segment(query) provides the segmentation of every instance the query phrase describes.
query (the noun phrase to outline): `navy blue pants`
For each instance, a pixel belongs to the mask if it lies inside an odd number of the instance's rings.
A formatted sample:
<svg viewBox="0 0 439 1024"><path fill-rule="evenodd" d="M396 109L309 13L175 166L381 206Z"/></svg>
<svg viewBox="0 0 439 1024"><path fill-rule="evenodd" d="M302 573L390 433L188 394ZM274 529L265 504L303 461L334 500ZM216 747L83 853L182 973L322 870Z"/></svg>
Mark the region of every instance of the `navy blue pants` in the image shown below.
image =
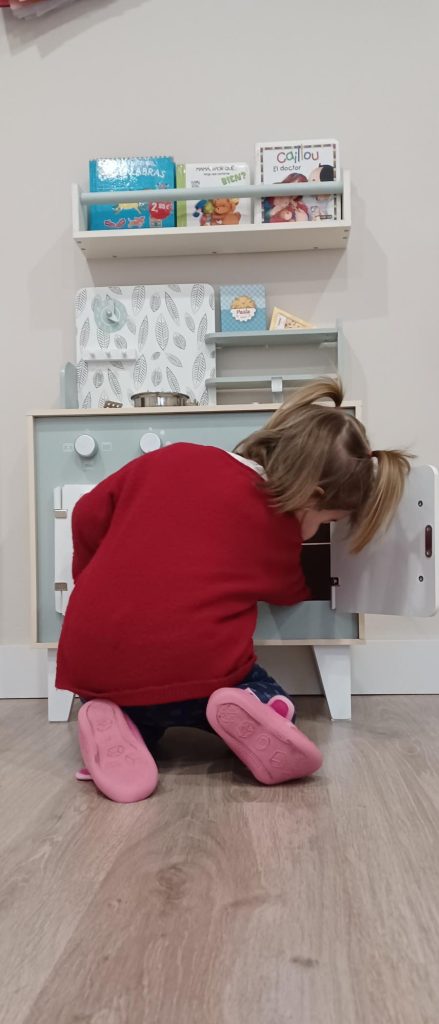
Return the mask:
<svg viewBox="0 0 439 1024"><path fill-rule="evenodd" d="M213 732L206 718L206 709L208 697L152 706L124 707L123 711L131 718L139 730L147 746L154 746L163 735L166 730L171 727L191 727ZM250 673L237 687L243 689L250 688L263 703L267 703L275 695L288 696L280 685L261 667L256 664Z"/></svg>

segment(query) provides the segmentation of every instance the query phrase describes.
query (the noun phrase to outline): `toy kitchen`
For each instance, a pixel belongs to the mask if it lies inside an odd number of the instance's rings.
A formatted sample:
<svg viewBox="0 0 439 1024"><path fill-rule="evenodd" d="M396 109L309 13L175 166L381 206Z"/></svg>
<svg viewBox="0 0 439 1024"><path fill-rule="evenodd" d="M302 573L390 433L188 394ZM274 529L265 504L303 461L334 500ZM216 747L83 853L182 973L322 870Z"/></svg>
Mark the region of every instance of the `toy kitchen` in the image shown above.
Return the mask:
<svg viewBox="0 0 439 1024"><path fill-rule="evenodd" d="M340 324L333 328L300 327L269 331L252 328L251 319L259 301L242 285L228 303L237 313L236 324L246 323L246 330L216 330L214 288L207 283L81 288L76 297L76 365L70 364L62 372L61 409L35 412L29 416L31 481L32 582L32 641L48 650L49 719L53 721L67 721L73 695L54 690L56 648L71 589L71 514L76 501L89 489L129 461L177 441L215 445L231 452L238 442L259 428L293 387L323 375L341 372L343 337ZM409 477L399 511L387 532L358 555L351 555L341 526L324 528L303 547L303 566L313 599L291 608L260 606L255 642L259 645L311 646L332 718L350 718L351 646L362 641L364 613L425 616L436 612L439 589L435 539L438 510L438 475L433 467L416 465ZM350 400L344 404L354 416L360 414L360 403Z"/></svg>

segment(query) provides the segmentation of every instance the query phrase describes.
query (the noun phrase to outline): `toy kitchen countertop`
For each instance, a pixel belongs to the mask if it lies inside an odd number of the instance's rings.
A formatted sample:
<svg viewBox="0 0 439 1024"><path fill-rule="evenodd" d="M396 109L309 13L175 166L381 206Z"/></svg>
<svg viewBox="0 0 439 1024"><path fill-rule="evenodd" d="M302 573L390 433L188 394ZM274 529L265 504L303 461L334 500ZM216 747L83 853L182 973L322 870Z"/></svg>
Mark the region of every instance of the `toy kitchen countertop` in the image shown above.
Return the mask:
<svg viewBox="0 0 439 1024"><path fill-rule="evenodd" d="M70 409L38 411L30 415L30 458L32 585L32 642L49 649L49 718L65 721L68 696L54 691L53 683L55 651L71 587L71 512L80 495L133 459L163 446L180 441L217 446L231 452L238 442L262 426L277 406L267 405L173 407L169 408L85 410ZM378 577L384 564L382 545L375 563L370 557L366 574L357 556L349 561L346 544L334 543L328 528L303 547L303 565L312 596L310 601L291 608L260 606L255 641L257 645L312 645L333 718L350 716L350 646L361 638L361 611L395 611L399 614L410 614L410 609L401 604L401 593L408 592L408 582L395 582L395 609L381 607L382 580ZM432 559L425 565L420 549L412 569L427 582L417 600L432 604L433 568ZM358 414L359 403L346 401L345 405L354 415ZM370 577L376 598L363 586ZM411 614L430 614L417 605ZM429 477L426 483L431 491L436 486ZM424 526L414 523L420 537ZM390 537L388 546L393 556Z"/></svg>

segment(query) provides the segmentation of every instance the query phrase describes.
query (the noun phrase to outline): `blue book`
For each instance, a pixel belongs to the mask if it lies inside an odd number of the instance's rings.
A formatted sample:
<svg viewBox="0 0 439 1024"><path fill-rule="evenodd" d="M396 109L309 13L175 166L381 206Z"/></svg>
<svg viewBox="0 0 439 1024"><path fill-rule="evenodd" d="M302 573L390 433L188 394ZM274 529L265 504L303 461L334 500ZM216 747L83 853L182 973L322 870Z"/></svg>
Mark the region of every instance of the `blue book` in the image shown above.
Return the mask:
<svg viewBox="0 0 439 1024"><path fill-rule="evenodd" d="M238 284L240 285L228 285L220 288L220 298L221 332L238 332L243 331L250 332L265 330L267 326L266 299L265 287L261 285Z"/></svg>
<svg viewBox="0 0 439 1024"><path fill-rule="evenodd" d="M89 164L90 192L175 188L175 161L170 157L114 157L91 160ZM175 212L174 203L153 202L149 203L120 203L115 206L105 205L91 206L89 210L89 230L115 230L169 227L175 226Z"/></svg>

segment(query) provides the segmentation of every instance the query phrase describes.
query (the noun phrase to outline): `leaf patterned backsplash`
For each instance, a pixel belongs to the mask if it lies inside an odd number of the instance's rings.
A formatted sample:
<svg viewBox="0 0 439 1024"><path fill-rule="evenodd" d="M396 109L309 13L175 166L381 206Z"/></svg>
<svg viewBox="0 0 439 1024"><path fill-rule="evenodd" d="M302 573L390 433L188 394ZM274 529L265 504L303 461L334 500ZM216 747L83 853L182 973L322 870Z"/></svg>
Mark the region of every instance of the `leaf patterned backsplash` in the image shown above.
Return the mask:
<svg viewBox="0 0 439 1024"><path fill-rule="evenodd" d="M214 292L212 285L202 283L184 284L117 286L81 289L76 295L75 304L77 348L77 374L79 406L83 408L102 408L107 400L119 401L130 406L132 394L140 390L180 391L204 405L207 401L206 379L215 373L214 347L206 344L206 334L215 331Z"/></svg>

